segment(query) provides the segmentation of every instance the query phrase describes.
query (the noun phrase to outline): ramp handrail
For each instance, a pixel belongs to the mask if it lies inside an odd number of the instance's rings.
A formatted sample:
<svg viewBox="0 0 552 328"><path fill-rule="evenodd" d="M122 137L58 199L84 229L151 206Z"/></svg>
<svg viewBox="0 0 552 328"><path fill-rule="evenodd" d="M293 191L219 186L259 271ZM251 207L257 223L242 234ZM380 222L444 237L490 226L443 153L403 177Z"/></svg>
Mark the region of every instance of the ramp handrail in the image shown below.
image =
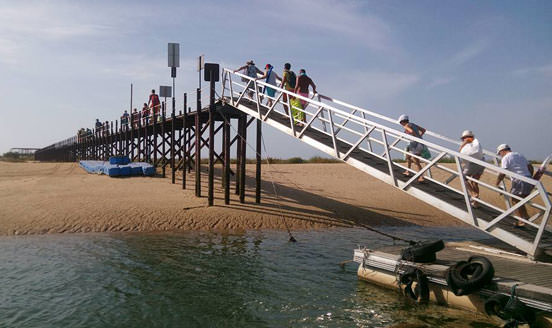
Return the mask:
<svg viewBox="0 0 552 328"><path fill-rule="evenodd" d="M302 138L309 127L332 138L333 148L332 155L345 161L349 160L355 151L361 151L386 161L390 172L386 181L403 190L409 189L418 178L422 177L464 197L468 219L462 219L487 232L494 230L500 221L512 216L537 229L534 239L529 245L513 244L530 255L534 255L549 221L552 204L542 182L520 175L497 166L497 156L489 151L484 152L492 156L495 164L476 159L439 144L412 136L396 129L368 119L367 116L373 117L396 124L395 120L323 95L317 94L308 98L228 69L223 69L222 97L236 107L250 100L256 108L255 115L258 119L266 121L271 113L277 113L284 116L289 121L286 125L287 132L298 138ZM501 188L464 176L461 164L469 162L483 166L486 173L491 172L496 175L500 174L529 183L535 188L531 194L524 198L509 193L503 181ZM407 153L426 165L419 173L395 161L398 155L403 156L407 154L403 146L412 141L420 143L426 147L432 155L430 159ZM482 187L505 198L505 207L497 205L494 201L480 198L471 199L465 181L475 181ZM500 214L489 222L478 219L473 211L472 200L495 210ZM526 203L537 212L527 219L515 216L513 212ZM395 166L410 172L411 178L405 183L396 179L393 170ZM456 141L429 131L426 134L441 140L459 145ZM297 98L306 104L304 109L291 105L290 98ZM273 99L260 91L267 87L274 89L276 93ZM447 155L455 164L452 168L439 162ZM432 169L451 176L434 176ZM274 103L269 107L263 104L264 99L270 99ZM461 185L455 187L450 183L457 177ZM517 204L511 206L510 199L516 200ZM296 122L301 116L305 116L303 122ZM343 152L342 145L347 145L347 150ZM283 95L287 95L287 101L283 102ZM537 196L540 202L533 201Z"/></svg>

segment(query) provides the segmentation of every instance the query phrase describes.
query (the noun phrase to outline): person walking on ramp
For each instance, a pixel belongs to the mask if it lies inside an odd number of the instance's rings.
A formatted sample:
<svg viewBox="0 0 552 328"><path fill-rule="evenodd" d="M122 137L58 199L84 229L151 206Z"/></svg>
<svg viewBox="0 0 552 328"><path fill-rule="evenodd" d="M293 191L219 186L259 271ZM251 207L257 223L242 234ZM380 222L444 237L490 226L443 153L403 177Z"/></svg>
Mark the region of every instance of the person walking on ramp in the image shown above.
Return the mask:
<svg viewBox="0 0 552 328"><path fill-rule="evenodd" d="M297 77L296 86L294 92L306 98L309 98L309 86L312 86L313 92L313 94L316 94L316 85L315 85L310 77L306 75L306 73L305 69L301 69L299 72L299 76ZM304 100L300 99L301 104L303 108L304 109L305 109L308 103Z"/></svg>
<svg viewBox="0 0 552 328"><path fill-rule="evenodd" d="M291 92L294 92L296 84L296 75L291 69L291 64L289 63L285 63L281 81L280 88L284 89ZM284 109L287 115L289 113L287 104L288 100L288 96L285 92L284 94L283 92L282 99L284 103Z"/></svg>
<svg viewBox="0 0 552 328"><path fill-rule="evenodd" d="M424 145L416 141L411 141L407 147L407 152L410 153L406 155L407 164L409 170L413 164L420 170L422 169L419 158L412 156L413 155L420 157L424 148ZM399 117L398 121L404 128L405 133L421 139L423 135L427 130L415 124L409 122L409 117L404 114ZM418 177L418 182L425 182L423 176ZM410 171L406 170L403 174L405 176L410 176Z"/></svg>
<svg viewBox="0 0 552 328"><path fill-rule="evenodd" d="M473 132L469 130L464 130L461 136L462 143L459 149L460 153L470 156L479 160L484 160L483 150L478 140L474 136ZM469 161L463 161L463 175L466 177L470 177L476 180L479 180L484 171L484 167ZM471 205L475 208L480 207L475 199L479 199L479 186L477 182L466 179L466 186L471 197Z"/></svg>
<svg viewBox="0 0 552 328"><path fill-rule="evenodd" d="M242 71L244 75L248 76L252 79L257 79L257 75L263 73L262 71L257 68L253 60L250 60L245 63L247 64L233 71L235 72ZM253 82L249 79L245 78L242 77L242 82L247 83L247 87L246 89L250 98L253 99L254 91L254 86Z"/></svg>
<svg viewBox="0 0 552 328"><path fill-rule="evenodd" d="M524 156L516 152L512 152L510 146L506 144L502 144L497 147L497 153L501 158L501 166L502 168L516 173L525 177L531 178L532 176L533 167L528 162ZM531 192L534 186L531 184L511 176L512 187L511 185L510 193L521 198L527 197ZM527 210L523 204L522 206L518 208L517 212L521 218L528 220L529 216ZM505 177L505 174L500 173L497 178L496 183L497 187L502 182ZM522 227L526 225L523 221L518 221L513 225L516 227ZM513 203L515 204L519 202L516 198L511 198Z"/></svg>
<svg viewBox="0 0 552 328"><path fill-rule="evenodd" d="M273 71L273 66L270 64L266 64L264 74L260 77L256 78L256 80L265 79L266 83L271 85L276 86L276 80L281 78ZM276 90L270 87L266 86L265 87L263 93L267 94L267 107L271 107L273 103L273 99L275 96L275 92Z"/></svg>

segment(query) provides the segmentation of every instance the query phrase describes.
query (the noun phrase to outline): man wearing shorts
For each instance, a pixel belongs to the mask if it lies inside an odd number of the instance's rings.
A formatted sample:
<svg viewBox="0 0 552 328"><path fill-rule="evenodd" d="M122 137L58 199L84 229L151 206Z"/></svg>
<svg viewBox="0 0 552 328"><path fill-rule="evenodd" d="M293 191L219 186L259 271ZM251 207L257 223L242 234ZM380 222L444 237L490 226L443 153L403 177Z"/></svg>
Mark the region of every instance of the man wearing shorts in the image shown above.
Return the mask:
<svg viewBox="0 0 552 328"><path fill-rule="evenodd" d="M462 143L459 149L460 153L461 153L479 160L484 160L482 148L478 140L474 136L473 132L469 130L465 130L461 137ZM479 180L484 170L484 167L469 161L463 161L463 175L466 177L470 177L476 180ZM466 179L466 186L471 197L471 205L475 208L480 207L475 199L479 199L479 186L477 182Z"/></svg>
<svg viewBox="0 0 552 328"><path fill-rule="evenodd" d="M426 130L418 125L409 122L409 117L403 114L398 119L399 123L404 127L404 133L417 137L421 139ZM416 141L411 141L407 147L407 152L416 156L420 156L424 148L424 145ZM409 170L413 164L420 170L422 169L419 158L407 154L406 157L408 168ZM418 182L425 182L423 176L419 176ZM405 176L410 176L410 171L406 170L403 174Z"/></svg>
<svg viewBox="0 0 552 328"><path fill-rule="evenodd" d="M512 152L510 147L506 144L502 144L497 147L497 154L502 157L501 162L501 167L505 169L526 177L531 178L532 174L531 173L532 168L524 156L516 152ZM531 192L534 186L531 184L521 180L511 177L512 186L510 192L512 194L522 198L527 197ZM529 218L528 212L523 204L517 211L520 217L526 220ZM504 174L499 174L496 183L497 187L501 183L505 176ZM526 224L522 221L519 221L514 224L515 227L522 227ZM514 204L518 202L518 199L511 198Z"/></svg>
<svg viewBox="0 0 552 328"><path fill-rule="evenodd" d="M270 64L266 64L264 74L260 77L256 78L256 80L265 79L266 83L271 85L276 86L276 80L281 78L273 71L273 66ZM273 103L273 99L275 96L275 92L276 90L270 87L266 86L265 85L264 91L267 95L267 107L271 107Z"/></svg>

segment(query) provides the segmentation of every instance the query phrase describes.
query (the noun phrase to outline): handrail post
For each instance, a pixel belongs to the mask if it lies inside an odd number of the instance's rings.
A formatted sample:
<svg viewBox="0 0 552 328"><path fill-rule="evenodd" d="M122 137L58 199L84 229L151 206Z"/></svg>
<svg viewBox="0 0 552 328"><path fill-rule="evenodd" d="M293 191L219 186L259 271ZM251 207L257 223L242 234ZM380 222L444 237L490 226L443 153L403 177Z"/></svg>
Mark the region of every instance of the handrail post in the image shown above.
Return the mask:
<svg viewBox="0 0 552 328"><path fill-rule="evenodd" d="M333 118L332 112L329 109L328 111L329 118L330 124L331 134L335 155L338 158L340 158L340 155L337 146L336 134L335 133Z"/></svg>
<svg viewBox="0 0 552 328"><path fill-rule="evenodd" d="M382 137L384 144L385 152L388 164L389 172L391 179L392 182L395 187L397 187L397 180L394 174L393 165L389 150L389 146L387 138L386 130L382 130Z"/></svg>

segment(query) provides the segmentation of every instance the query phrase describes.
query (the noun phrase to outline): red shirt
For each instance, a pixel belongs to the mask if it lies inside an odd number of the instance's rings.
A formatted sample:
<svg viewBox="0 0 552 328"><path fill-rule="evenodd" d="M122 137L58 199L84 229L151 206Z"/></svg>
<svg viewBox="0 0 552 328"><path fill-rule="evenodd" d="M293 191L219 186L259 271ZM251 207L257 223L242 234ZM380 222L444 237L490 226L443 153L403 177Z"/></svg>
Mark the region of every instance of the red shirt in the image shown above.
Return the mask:
<svg viewBox="0 0 552 328"><path fill-rule="evenodd" d="M151 94L149 98L149 102L150 102L152 106L155 106L160 104L160 102L159 98L157 94Z"/></svg>

